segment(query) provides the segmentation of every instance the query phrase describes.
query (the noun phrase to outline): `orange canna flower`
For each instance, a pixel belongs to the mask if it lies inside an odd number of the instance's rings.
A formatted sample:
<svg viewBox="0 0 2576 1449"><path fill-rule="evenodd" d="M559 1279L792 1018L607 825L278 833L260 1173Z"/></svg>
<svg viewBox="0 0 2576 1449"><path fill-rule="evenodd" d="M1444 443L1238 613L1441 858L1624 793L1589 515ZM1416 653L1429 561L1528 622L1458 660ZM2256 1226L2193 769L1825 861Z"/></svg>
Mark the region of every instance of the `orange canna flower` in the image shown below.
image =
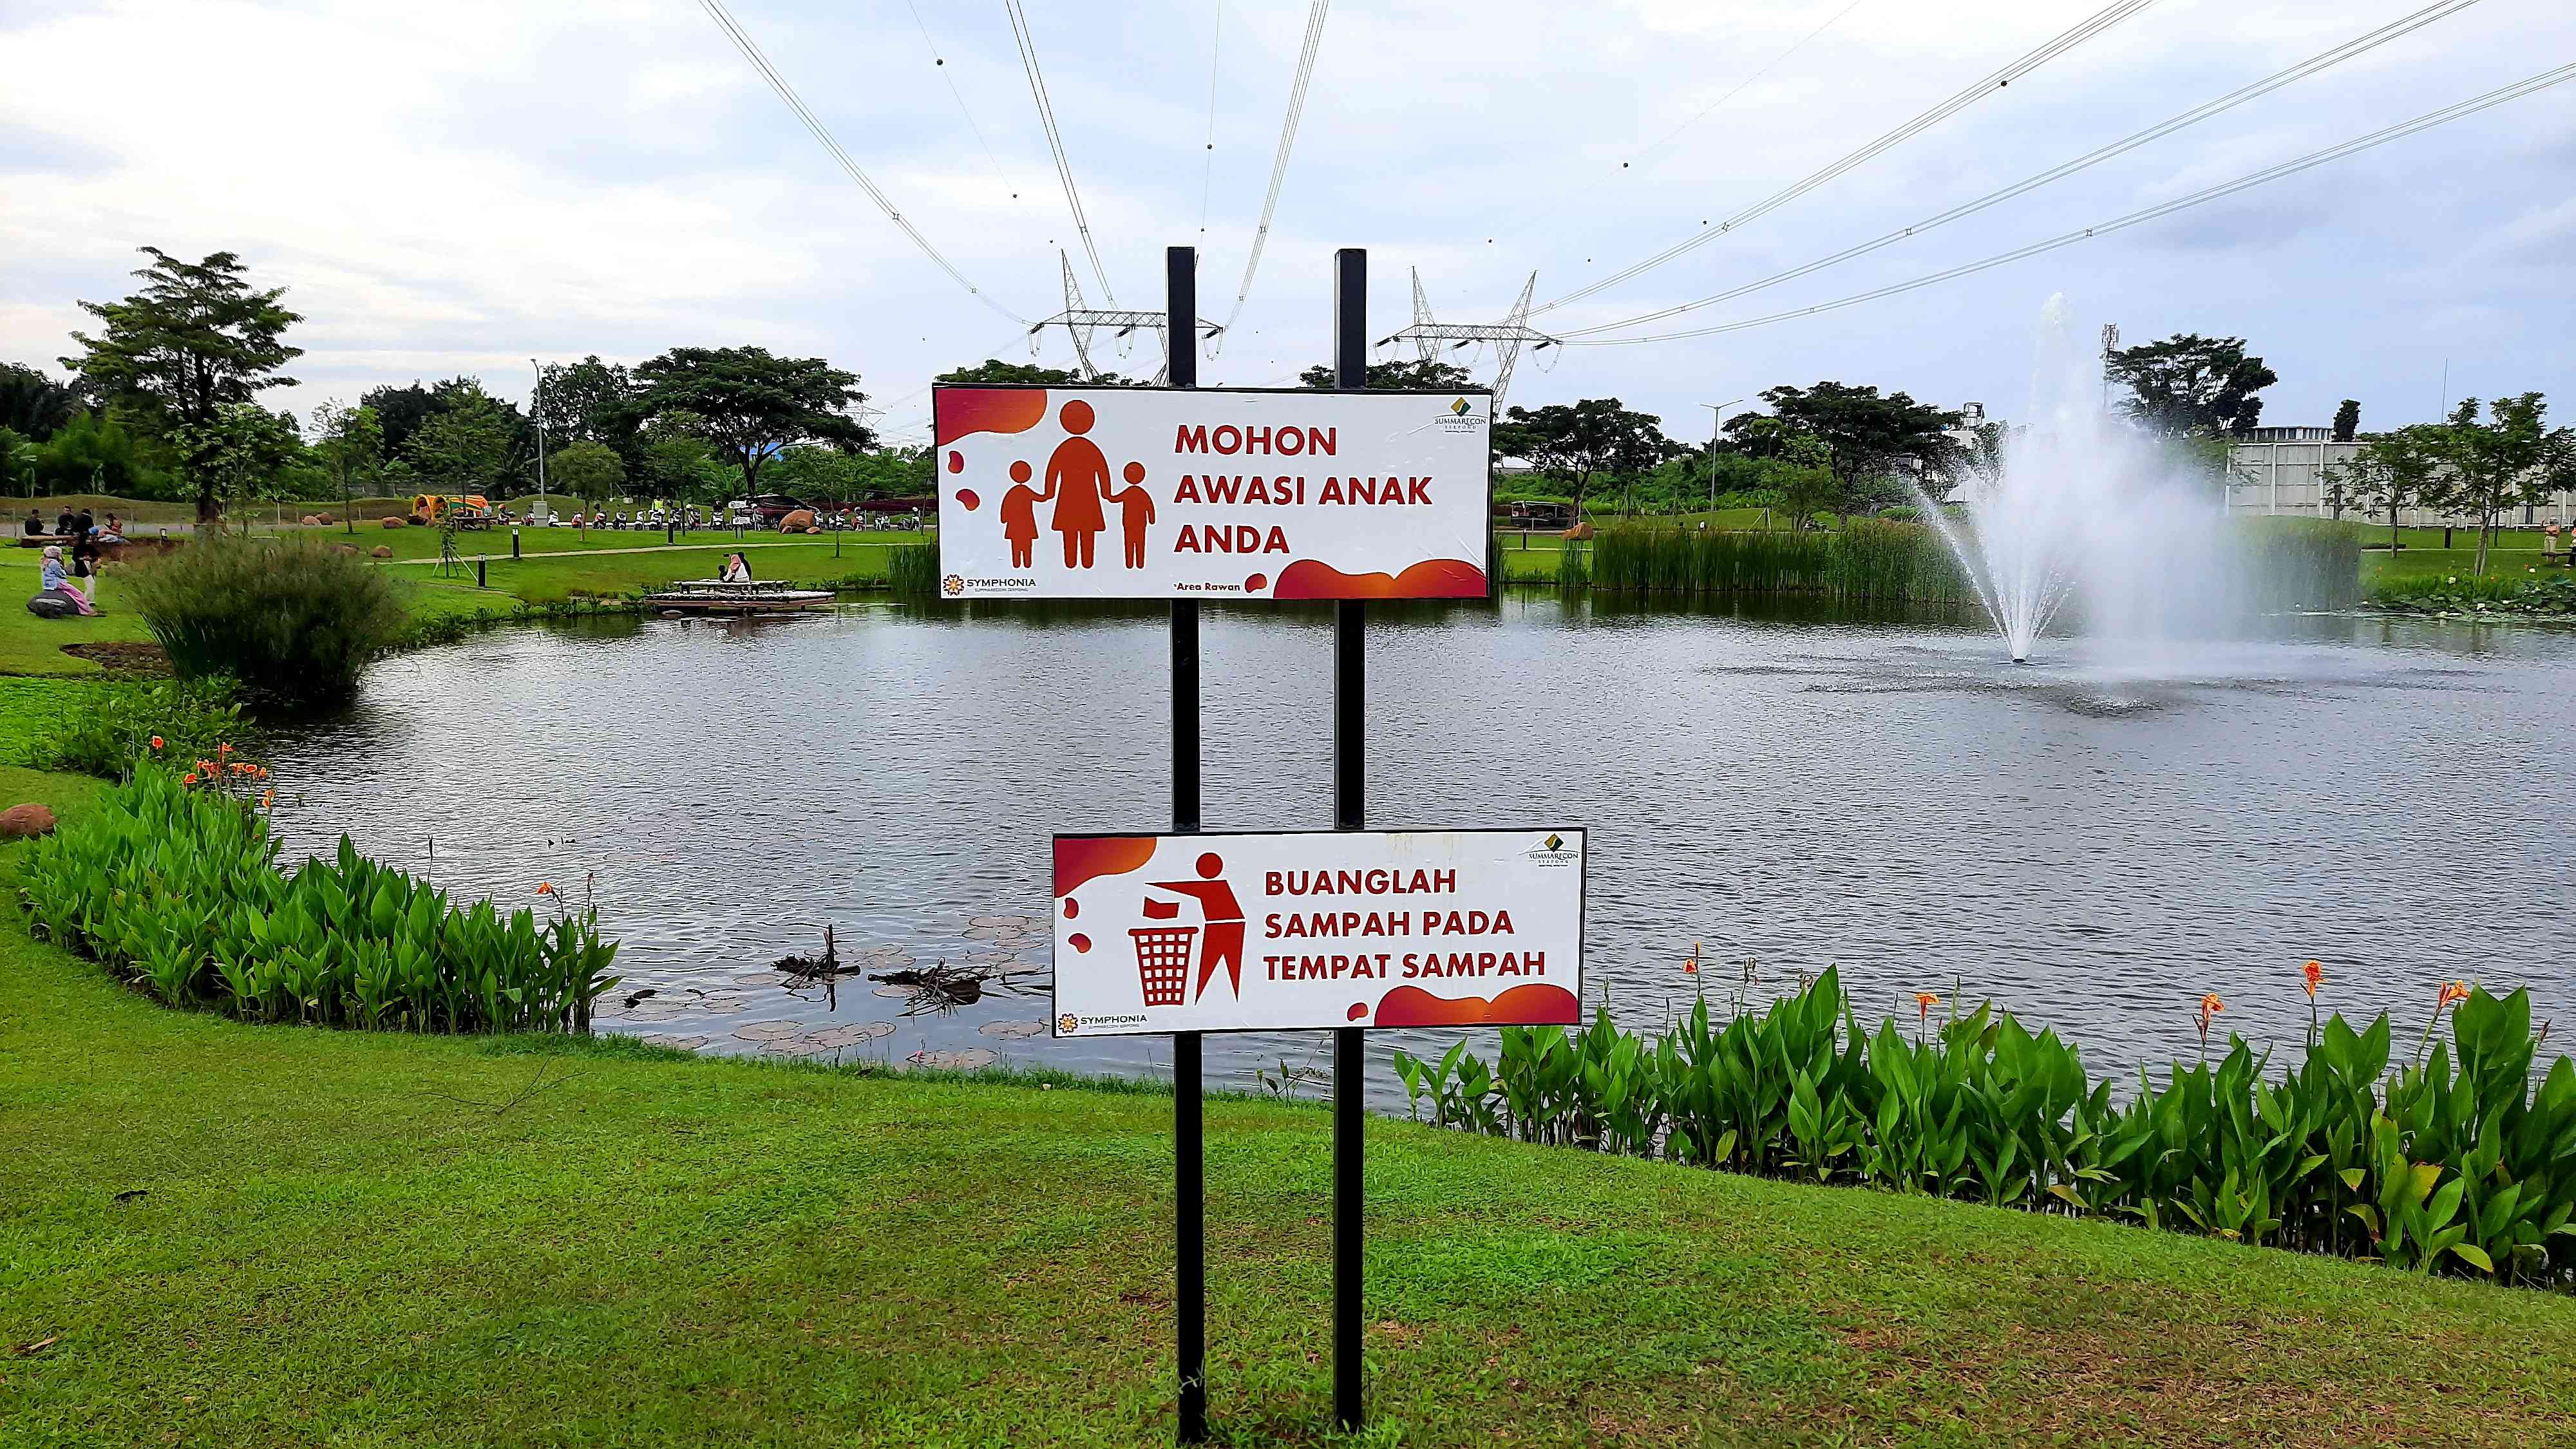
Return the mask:
<svg viewBox="0 0 2576 1449"><path fill-rule="evenodd" d="M1686 958L1682 964L1682 968L1686 974L1696 974L1698 970L1698 962L1694 959Z"/></svg>
<svg viewBox="0 0 2576 1449"><path fill-rule="evenodd" d="M149 742L150 748L157 751L164 747L164 739L157 734L150 737Z"/></svg>
<svg viewBox="0 0 2576 1449"><path fill-rule="evenodd" d="M536 888L538 894L557 894L556 888L549 882L540 882Z"/></svg>
<svg viewBox="0 0 2576 1449"><path fill-rule="evenodd" d="M2312 959L2306 962L2302 969L2303 983L2306 994L2313 998L2324 978L2324 972L2320 962Z"/></svg>
<svg viewBox="0 0 2576 1449"><path fill-rule="evenodd" d="M274 789L263 792L262 807L268 809L273 809L274 797Z"/></svg>
<svg viewBox="0 0 2576 1449"><path fill-rule="evenodd" d="M2437 1011L2447 1008L2467 998L2471 992L2465 983L2454 981L2442 985L2437 1000Z"/></svg>
<svg viewBox="0 0 2576 1449"><path fill-rule="evenodd" d="M183 784L190 785L198 784L200 776L195 772L191 772L183 777Z"/></svg>
<svg viewBox="0 0 2576 1449"><path fill-rule="evenodd" d="M229 753L231 748L229 743L219 743L218 750L218 754L220 755Z"/></svg>
<svg viewBox="0 0 2576 1449"><path fill-rule="evenodd" d="M1919 991L1913 995L1918 1007L1918 1018L1927 1017L1929 1010L1940 1002L1937 993Z"/></svg>

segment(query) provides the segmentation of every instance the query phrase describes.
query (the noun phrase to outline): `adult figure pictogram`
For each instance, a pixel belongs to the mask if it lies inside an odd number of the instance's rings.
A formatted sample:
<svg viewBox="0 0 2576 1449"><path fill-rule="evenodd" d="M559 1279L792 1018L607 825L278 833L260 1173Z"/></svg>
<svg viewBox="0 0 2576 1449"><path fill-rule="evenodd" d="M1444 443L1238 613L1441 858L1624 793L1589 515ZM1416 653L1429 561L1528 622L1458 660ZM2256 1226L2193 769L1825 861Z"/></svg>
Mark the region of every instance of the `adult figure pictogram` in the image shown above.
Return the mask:
<svg viewBox="0 0 2576 1449"><path fill-rule="evenodd" d="M1201 996L1219 964L1227 967L1231 987L1239 998L1246 922L1241 904L1227 882L1220 878L1224 867L1220 856L1210 851L1199 856L1195 866L1199 881L1150 882L1152 888L1189 896L1198 901L1205 924L1200 941L1200 965L1192 995Z"/></svg>
<svg viewBox="0 0 2576 1449"><path fill-rule="evenodd" d="M1053 452L1046 468L1046 494L1056 499L1049 526L1062 536L1065 568L1094 567L1096 538L1106 525L1101 500L1112 484L1105 456L1085 435L1094 424L1094 412L1089 403L1078 399L1065 403L1058 417L1068 436Z"/></svg>

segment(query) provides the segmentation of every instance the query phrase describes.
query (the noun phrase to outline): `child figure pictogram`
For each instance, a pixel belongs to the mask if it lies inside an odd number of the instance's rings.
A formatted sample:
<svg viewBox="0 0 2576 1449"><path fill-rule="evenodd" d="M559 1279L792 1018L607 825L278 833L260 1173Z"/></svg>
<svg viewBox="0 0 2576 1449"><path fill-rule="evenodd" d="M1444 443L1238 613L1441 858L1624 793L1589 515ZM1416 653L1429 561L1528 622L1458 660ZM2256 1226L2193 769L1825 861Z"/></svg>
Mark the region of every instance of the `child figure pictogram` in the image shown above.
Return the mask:
<svg viewBox="0 0 2576 1449"><path fill-rule="evenodd" d="M1144 567L1146 550L1146 529L1153 521L1155 513L1152 497L1142 486L1147 472L1141 463L1131 461L1124 467L1123 476L1129 487L1109 494L1108 501L1119 505L1124 548L1123 565L1131 569Z"/></svg>
<svg viewBox="0 0 2576 1449"><path fill-rule="evenodd" d="M1012 566L1016 568L1034 568L1033 546L1039 531L1035 511L1035 505L1050 496L1027 486L1033 470L1026 460L1017 460L1010 465L1009 474L1015 484L1005 495L999 510L1005 538L1010 545Z"/></svg>

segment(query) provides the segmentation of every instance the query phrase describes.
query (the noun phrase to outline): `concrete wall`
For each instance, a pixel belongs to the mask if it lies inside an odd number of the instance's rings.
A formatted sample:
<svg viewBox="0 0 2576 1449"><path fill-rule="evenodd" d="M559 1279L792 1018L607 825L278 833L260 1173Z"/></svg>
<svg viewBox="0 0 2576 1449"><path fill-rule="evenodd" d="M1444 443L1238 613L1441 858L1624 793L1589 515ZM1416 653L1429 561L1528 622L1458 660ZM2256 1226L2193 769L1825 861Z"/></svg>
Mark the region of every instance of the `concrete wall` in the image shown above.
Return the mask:
<svg viewBox="0 0 2576 1449"><path fill-rule="evenodd" d="M2353 457L2361 444L2326 441L2250 441L2237 443L2231 452L2235 476L2228 489L2229 509L2236 514L2330 517L2320 469ZM2576 519L2576 494L2560 492L2531 514L2533 523ZM2466 521L2428 510L2410 509L2401 511L2401 522L2410 526L2439 526L2446 522ZM2523 509L2509 510L2503 521L2510 526L2524 523ZM2343 517L2356 518L2356 510L2347 505ZM2364 521L2384 521L2384 516Z"/></svg>

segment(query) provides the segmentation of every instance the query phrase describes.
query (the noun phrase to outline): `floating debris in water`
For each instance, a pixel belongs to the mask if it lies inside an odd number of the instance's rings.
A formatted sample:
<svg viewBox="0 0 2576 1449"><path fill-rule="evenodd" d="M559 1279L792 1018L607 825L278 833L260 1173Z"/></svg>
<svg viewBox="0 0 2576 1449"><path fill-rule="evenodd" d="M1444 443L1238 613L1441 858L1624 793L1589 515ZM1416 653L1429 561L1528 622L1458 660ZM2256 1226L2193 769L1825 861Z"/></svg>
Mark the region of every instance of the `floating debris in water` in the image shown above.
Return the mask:
<svg viewBox="0 0 2576 1449"><path fill-rule="evenodd" d="M914 1067L933 1070L976 1070L991 1066L998 1060L998 1054L990 1049L973 1048L960 1050L927 1050L913 1053L905 1060Z"/></svg>
<svg viewBox="0 0 2576 1449"><path fill-rule="evenodd" d="M997 1021L984 1023L979 1029L981 1035L1008 1040L1026 1040L1045 1035L1048 1030L1047 1022L1039 1021Z"/></svg>
<svg viewBox="0 0 2576 1449"><path fill-rule="evenodd" d="M644 988L628 995L623 1000L624 1007L632 1009L645 1000L658 994L658 988Z"/></svg>

